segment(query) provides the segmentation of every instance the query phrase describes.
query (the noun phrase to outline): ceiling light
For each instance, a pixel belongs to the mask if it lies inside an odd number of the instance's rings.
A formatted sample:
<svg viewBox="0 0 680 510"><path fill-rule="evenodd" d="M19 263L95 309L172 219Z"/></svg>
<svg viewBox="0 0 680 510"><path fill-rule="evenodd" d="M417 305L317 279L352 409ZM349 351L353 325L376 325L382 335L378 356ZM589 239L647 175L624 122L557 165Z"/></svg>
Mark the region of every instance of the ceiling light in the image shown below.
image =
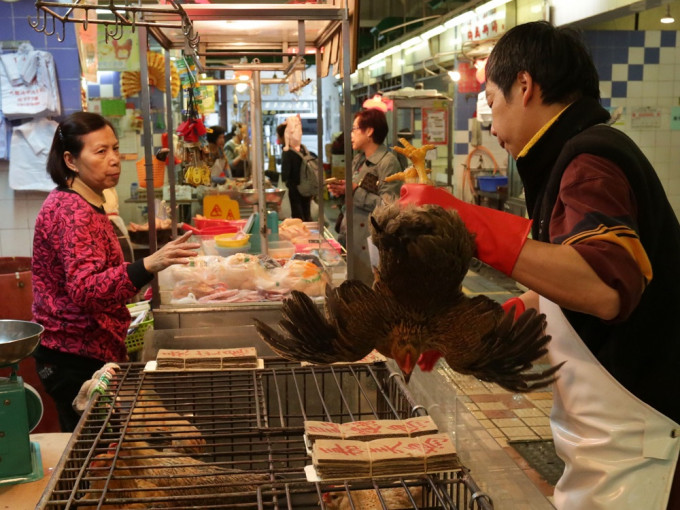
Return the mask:
<svg viewBox="0 0 680 510"><path fill-rule="evenodd" d="M666 14L660 20L661 23L666 24L674 23L675 20L671 14L670 9L670 4L667 4Z"/></svg>
<svg viewBox="0 0 680 510"><path fill-rule="evenodd" d="M242 93L246 91L248 88L248 83L246 82L240 82L235 85L235 88L238 93Z"/></svg>

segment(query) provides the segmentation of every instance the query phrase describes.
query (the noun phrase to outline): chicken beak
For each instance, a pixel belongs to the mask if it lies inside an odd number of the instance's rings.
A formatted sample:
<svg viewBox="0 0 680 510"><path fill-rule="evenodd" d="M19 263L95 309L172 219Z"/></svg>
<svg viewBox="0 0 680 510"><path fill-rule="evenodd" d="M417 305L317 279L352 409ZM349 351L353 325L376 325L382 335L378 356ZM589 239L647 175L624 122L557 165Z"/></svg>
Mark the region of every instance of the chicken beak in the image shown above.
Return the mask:
<svg viewBox="0 0 680 510"><path fill-rule="evenodd" d="M402 351L393 352L393 357L401 370L402 371L405 382L408 383L417 361L418 357L417 353L412 349L407 348Z"/></svg>

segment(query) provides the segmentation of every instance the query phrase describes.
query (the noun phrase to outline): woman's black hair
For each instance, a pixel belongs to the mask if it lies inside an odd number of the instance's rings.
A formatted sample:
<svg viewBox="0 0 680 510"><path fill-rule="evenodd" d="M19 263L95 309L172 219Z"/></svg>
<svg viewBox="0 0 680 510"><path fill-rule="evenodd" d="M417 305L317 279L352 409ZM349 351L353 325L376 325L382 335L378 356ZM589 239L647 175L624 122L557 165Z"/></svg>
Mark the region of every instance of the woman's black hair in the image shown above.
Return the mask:
<svg viewBox="0 0 680 510"><path fill-rule="evenodd" d="M285 140L285 134L286 124L285 122L280 124L276 126L276 132L278 137L281 141Z"/></svg>
<svg viewBox="0 0 680 510"><path fill-rule="evenodd" d="M206 135L206 140L207 138L208 143L212 143L215 144L220 135L225 134L225 130L226 131L223 127L219 126L213 126L209 129L212 131L208 131Z"/></svg>
<svg viewBox="0 0 680 510"><path fill-rule="evenodd" d="M541 88L543 104L568 104L581 97L590 97L596 100L600 100L599 77L590 54L577 30L566 27L555 27L544 21L538 21L515 26L503 35L496 44L490 55L485 67L487 80L496 84L507 99L519 73L525 70Z"/></svg>
<svg viewBox="0 0 680 510"><path fill-rule="evenodd" d="M375 109L367 109L358 112L355 116L358 121L358 127L362 130L373 128L373 133L371 137L374 143L379 145L383 143L388 133L388 126L386 116L381 110Z"/></svg>
<svg viewBox="0 0 680 510"><path fill-rule="evenodd" d="M90 133L104 128L108 125L116 135L115 129L111 122L99 114L87 112L74 112L59 124L54 136L47 162L47 171L55 183L59 186L67 186L69 181L78 174L67 166L64 160L64 153L69 152L74 158L78 158L84 146L82 137Z"/></svg>

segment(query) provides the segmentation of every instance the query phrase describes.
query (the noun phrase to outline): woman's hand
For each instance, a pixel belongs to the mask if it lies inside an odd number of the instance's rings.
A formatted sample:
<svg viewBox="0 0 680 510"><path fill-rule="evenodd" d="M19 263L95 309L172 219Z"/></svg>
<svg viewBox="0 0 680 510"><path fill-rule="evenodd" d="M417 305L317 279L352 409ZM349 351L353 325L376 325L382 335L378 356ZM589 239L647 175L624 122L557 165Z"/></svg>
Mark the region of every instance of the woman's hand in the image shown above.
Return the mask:
<svg viewBox="0 0 680 510"><path fill-rule="evenodd" d="M334 196L343 196L345 193L345 189L346 181L344 180L337 179L327 183L327 187L330 194Z"/></svg>
<svg viewBox="0 0 680 510"><path fill-rule="evenodd" d="M187 242L192 234L191 232L187 232L178 238L166 244L154 253L143 259L145 269L151 273L156 273L174 264L187 264L190 258L197 255L196 249L200 248L200 244Z"/></svg>
<svg viewBox="0 0 680 510"><path fill-rule="evenodd" d="M244 160L247 159L248 155L248 148L247 144L244 143L240 145L239 150L239 157Z"/></svg>

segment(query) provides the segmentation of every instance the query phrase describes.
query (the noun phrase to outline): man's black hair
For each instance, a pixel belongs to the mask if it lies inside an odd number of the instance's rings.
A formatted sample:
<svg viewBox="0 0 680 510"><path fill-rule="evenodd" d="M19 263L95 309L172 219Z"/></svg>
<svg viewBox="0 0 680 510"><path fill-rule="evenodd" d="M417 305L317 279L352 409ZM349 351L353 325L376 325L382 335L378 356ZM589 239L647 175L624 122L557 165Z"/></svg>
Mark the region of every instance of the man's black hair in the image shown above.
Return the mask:
<svg viewBox="0 0 680 510"><path fill-rule="evenodd" d="M501 37L492 51L486 65L486 78L496 84L507 99L519 72L525 71L529 73L534 81L541 87L543 103L548 104L560 103L567 104L581 97L590 97L600 101L599 78L590 54L577 30L566 27L555 27L544 21L525 23L514 27Z"/></svg>

